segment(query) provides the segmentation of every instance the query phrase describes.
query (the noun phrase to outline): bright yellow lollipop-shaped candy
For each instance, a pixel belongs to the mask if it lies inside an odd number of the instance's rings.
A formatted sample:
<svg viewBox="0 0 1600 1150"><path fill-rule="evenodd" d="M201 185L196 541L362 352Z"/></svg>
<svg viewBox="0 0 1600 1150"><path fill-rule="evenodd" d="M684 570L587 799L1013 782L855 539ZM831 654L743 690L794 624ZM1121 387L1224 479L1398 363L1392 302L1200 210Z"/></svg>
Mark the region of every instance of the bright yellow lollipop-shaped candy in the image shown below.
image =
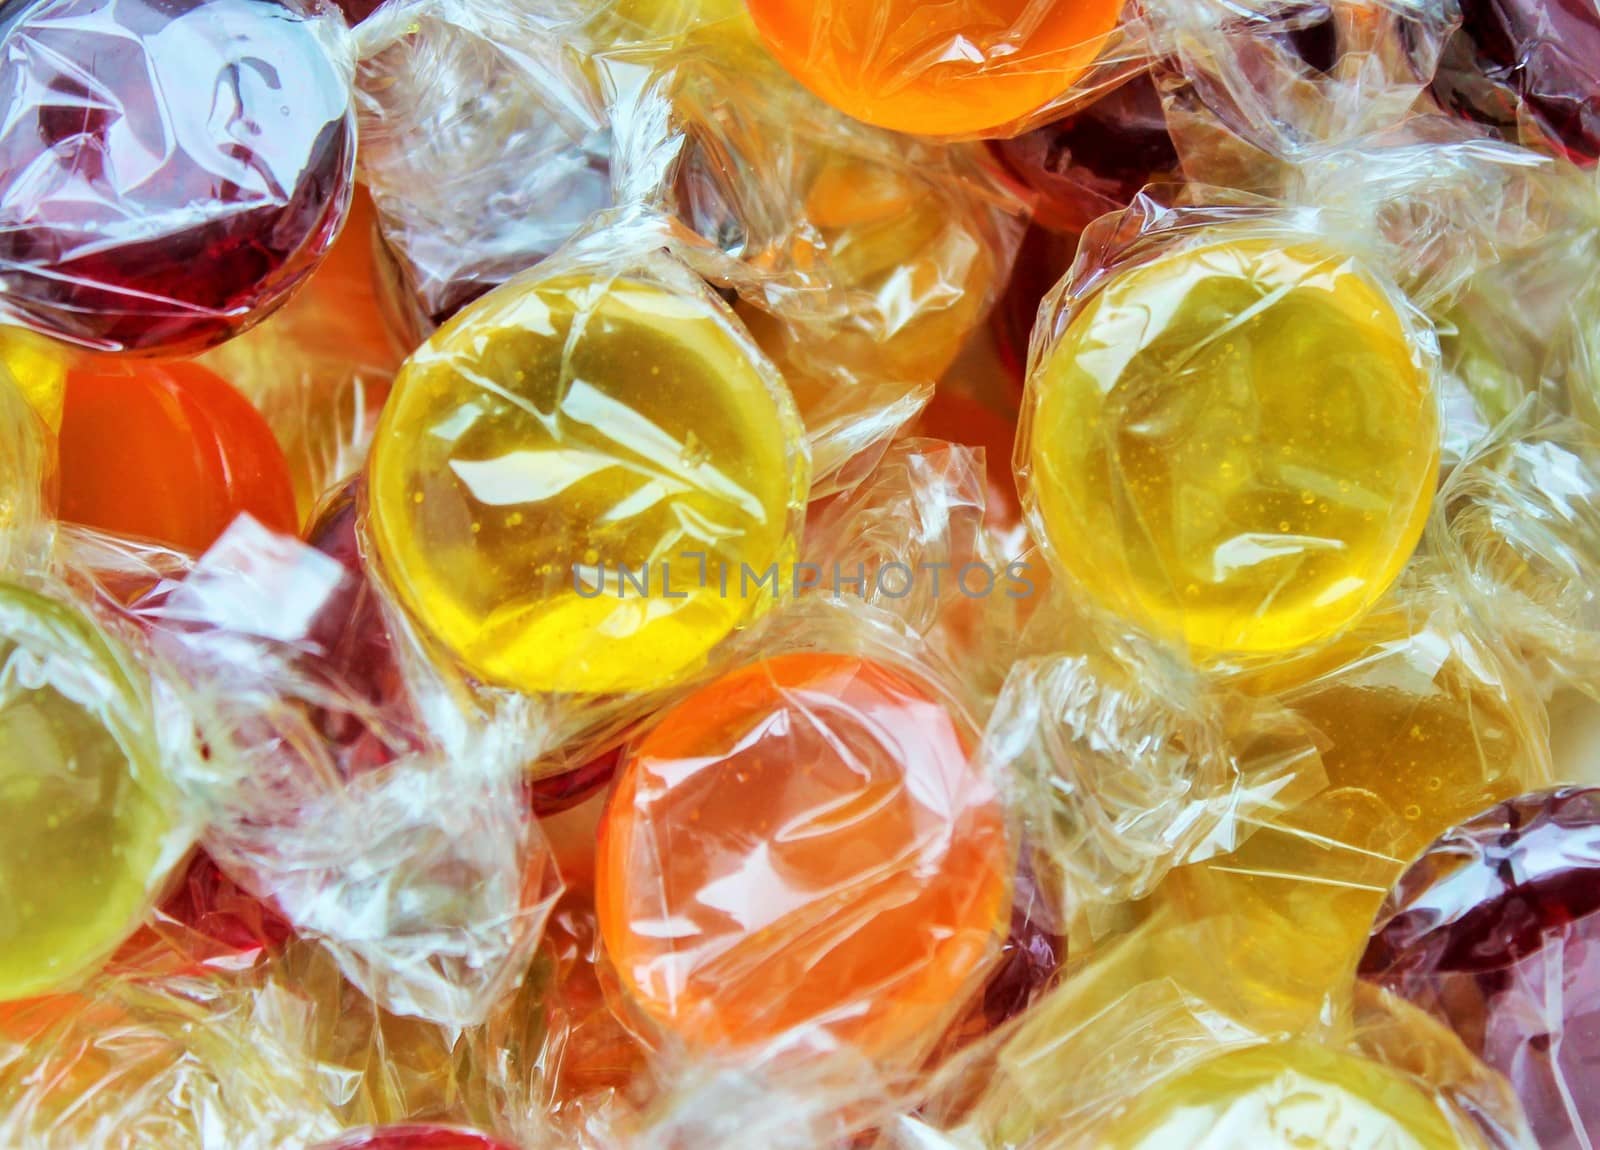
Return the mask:
<svg viewBox="0 0 1600 1150"><path fill-rule="evenodd" d="M85 973L133 929L162 878L184 849L171 786L164 774L148 704L130 656L76 609L13 585L0 583L0 826L0 1001L37 995Z"/></svg>
<svg viewBox="0 0 1600 1150"><path fill-rule="evenodd" d="M1440 448L1429 349L1392 295L1355 261L1314 241L1222 232L1114 275L1076 310L1033 367L1028 429L1020 439L1019 474L1031 500L1033 520L1064 569L1102 606L1185 645L1205 660L1287 652L1336 632L1360 616L1397 577L1420 536L1436 481Z"/></svg>
<svg viewBox="0 0 1600 1150"><path fill-rule="evenodd" d="M602 694L669 686L704 663L707 653L788 582L809 467L793 402L780 378L733 316L702 286L649 277L573 273L511 282L460 313L406 362L382 417L372 452L368 503L371 538L385 574L414 618L474 674L489 682L524 691Z"/></svg>

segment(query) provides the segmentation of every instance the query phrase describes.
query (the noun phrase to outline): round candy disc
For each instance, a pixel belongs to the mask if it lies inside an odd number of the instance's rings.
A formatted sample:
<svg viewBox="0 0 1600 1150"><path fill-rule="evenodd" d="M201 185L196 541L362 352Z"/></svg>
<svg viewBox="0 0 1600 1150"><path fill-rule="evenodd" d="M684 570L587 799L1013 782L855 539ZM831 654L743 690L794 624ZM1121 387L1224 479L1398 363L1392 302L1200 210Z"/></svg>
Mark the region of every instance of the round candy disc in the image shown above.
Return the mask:
<svg viewBox="0 0 1600 1150"><path fill-rule="evenodd" d="M1445 834L1414 863L1391 893L1361 964L1361 975L1403 996L1451 1026L1477 1056L1510 1079L1541 1147L1564 1150L1587 1147L1600 1125L1600 906L1600 789L1568 789L1523 796L1495 806Z"/></svg>
<svg viewBox="0 0 1600 1150"><path fill-rule="evenodd" d="M690 671L770 593L772 575L788 581L793 510L804 497L805 461L791 399L758 351L712 299L639 280L567 278L509 284L462 312L407 361L384 411L372 450L368 502L372 539L385 573L411 614L480 678L519 690L603 693L662 687Z"/></svg>
<svg viewBox="0 0 1600 1150"><path fill-rule="evenodd" d="M1420 536L1437 475L1439 446L1432 382L1391 299L1348 258L1312 244L1248 237L1172 251L1118 275L1082 304L1035 370L1027 453L1036 522L1063 567L1103 606L1209 656L1284 652L1335 632L1365 612L1399 573Z"/></svg>
<svg viewBox="0 0 1600 1150"><path fill-rule="evenodd" d="M997 795L971 759L968 739L947 708L918 683L884 664L846 655L791 653L717 679L685 700L630 750L600 829L596 900L605 948L631 998L647 1016L696 1047L755 1044L803 1024L818 1024L875 1056L896 1057L934 1039L996 950L1009 911L1007 850Z"/></svg>
<svg viewBox="0 0 1600 1150"><path fill-rule="evenodd" d="M121 534L149 539L198 553L205 550L240 513L248 513L275 530L295 534L298 524L288 463L262 414L217 375L192 362L118 361L103 359L69 373L59 444L61 518Z"/></svg>
<svg viewBox="0 0 1600 1150"><path fill-rule="evenodd" d="M987 0L982 4L929 4L922 0L746 0L755 25L771 52L797 79L832 105L866 122L899 131L939 135L975 133L998 128L1038 110L1067 91L1092 66L1120 19L1122 0L1075 0L1071 3L1040 4L1033 0Z"/></svg>
<svg viewBox="0 0 1600 1150"><path fill-rule="evenodd" d="M12 316L47 333L100 349L194 350L220 341L266 316L311 271L339 228L351 194L355 138L348 76L329 54L330 31L297 0L37 0L0 25L0 102L8 110L0 129L0 297Z"/></svg>
<svg viewBox="0 0 1600 1150"><path fill-rule="evenodd" d="M1300 1041L1246 1048L1211 1058L1143 1090L1128 1111L1094 1144L1113 1150L1292 1150L1319 1147L1342 1150L1457 1150L1462 1145L1440 1107L1416 1083L1379 1063Z"/></svg>
<svg viewBox="0 0 1600 1150"><path fill-rule="evenodd" d="M0 839L0 1000L33 996L82 975L132 931L174 856L172 803L149 719L137 692L133 662L77 610L9 584L0 584L0 824L6 828Z"/></svg>

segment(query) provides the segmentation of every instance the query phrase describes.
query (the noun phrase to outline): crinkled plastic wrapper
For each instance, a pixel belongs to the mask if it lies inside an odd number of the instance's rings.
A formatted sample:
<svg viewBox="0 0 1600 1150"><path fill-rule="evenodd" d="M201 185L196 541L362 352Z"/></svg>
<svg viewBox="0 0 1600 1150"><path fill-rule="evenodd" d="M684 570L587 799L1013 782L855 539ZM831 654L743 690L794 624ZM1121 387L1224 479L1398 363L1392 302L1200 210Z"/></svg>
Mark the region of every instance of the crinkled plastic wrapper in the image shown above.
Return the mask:
<svg viewBox="0 0 1600 1150"><path fill-rule="evenodd" d="M1255 204L1165 210L1143 200L1122 216L1105 218L1087 235L1072 271L1045 303L1034 339L1015 466L1030 524L1053 566L1094 607L1214 668L1270 660L1338 634L1377 602L1400 573L1421 535L1439 473L1437 346L1432 327L1384 277L1314 227L1319 217L1284 216Z"/></svg>
<svg viewBox="0 0 1600 1150"><path fill-rule="evenodd" d="M1260 0L1240 4L1211 0L1153 0L1148 9L1154 53L1180 73L1185 83L1168 82L1169 118L1187 174L1194 179L1257 191L1284 164L1403 122L1426 89L1456 17L1450 5L1431 0L1335 0L1331 3L1305 4Z"/></svg>
<svg viewBox="0 0 1600 1150"><path fill-rule="evenodd" d="M149 676L133 649L139 638L108 620L98 620L63 587L35 577L17 583L15 573L0 587L0 778L6 786L8 826L0 853L0 896L8 911L0 923L0 1003L71 986L88 976L139 923L194 840L196 817L178 782L201 753L181 714L174 715L168 685Z"/></svg>
<svg viewBox="0 0 1600 1150"><path fill-rule="evenodd" d="M183 700L205 740L206 754L176 780L209 820L203 844L223 870L334 954L350 980L388 1010L457 1025L475 1023L523 975L560 882L524 791L525 717L512 713L484 713L436 674L415 646L405 649L410 704L384 707L365 684L342 676L322 645L345 573L336 560L242 517L192 569L136 575L142 559L136 551L97 558L101 566L123 565L116 582L142 591L130 611L147 630L155 654L183 686Z"/></svg>
<svg viewBox="0 0 1600 1150"><path fill-rule="evenodd" d="M850 486L869 470L892 436L914 416L986 314L1008 274L1021 232L1022 204L996 181L976 148L918 142L854 122L803 92L735 27L719 22L667 50L640 47L606 62L617 96L618 181L629 197L660 205L703 241L681 251L702 275L739 293L735 309L790 383L812 442L818 495Z"/></svg>
<svg viewBox="0 0 1600 1150"><path fill-rule="evenodd" d="M756 659L705 682L629 743L600 828L596 893L599 930L621 1013L651 1045L718 1060L765 1048L801 1053L846 1047L887 1068L911 1069L980 986L994 964L1010 917L1013 858L1002 804L980 756L976 727L937 667L916 660L917 647L843 605L818 602L794 606Z"/></svg>
<svg viewBox="0 0 1600 1150"><path fill-rule="evenodd" d="M1313 735L1282 708L1219 687L1146 646L1116 640L1019 660L1013 665L986 732L985 758L1002 771L1007 800L1027 832L1059 871L1070 910L1147 895L1172 867L1226 850L1244 834L1252 815L1259 818L1319 789L1323 780Z"/></svg>
<svg viewBox="0 0 1600 1150"><path fill-rule="evenodd" d="M610 135L597 75L566 35L558 35L528 6L503 0L403 0L385 5L359 27L358 103L362 138L361 171L378 207L381 233L402 280L396 320L414 344L474 299L553 252L593 214L611 205Z"/></svg>
<svg viewBox="0 0 1600 1150"><path fill-rule="evenodd" d="M1588 788L1526 794L1494 807L1452 829L1422 854L1399 882L1379 918L1362 964L1362 976L1400 995L1451 1027L1474 1053L1511 1080L1542 1148L1588 1146L1598 1120L1594 1092L1595 934L1598 928L1595 873L1600 864L1600 795Z"/></svg>
<svg viewBox="0 0 1600 1150"><path fill-rule="evenodd" d="M835 0L750 0L749 13L767 49L797 79L830 104L869 124L905 133L949 137L1003 136L1089 100L1122 75L1143 65L1145 34L1138 6L1114 0L1044 6L1011 0L1000 4L952 3L933 9L910 0L873 0L850 4Z"/></svg>
<svg viewBox="0 0 1600 1150"><path fill-rule="evenodd" d="M32 566L28 556L43 544L39 538L55 500L54 444L46 426L4 363L0 361L0 573Z"/></svg>
<svg viewBox="0 0 1600 1150"><path fill-rule="evenodd" d="M563 253L469 307L418 350L402 369L378 429L366 482L366 527L379 576L440 655L487 688L518 693L549 715L550 731L533 755L650 702L650 695L679 685L708 665L725 641L753 623L789 583L807 490L809 459L791 398L781 379L722 301L683 265L659 250L660 234L648 222L589 232Z"/></svg>
<svg viewBox="0 0 1600 1150"><path fill-rule="evenodd" d="M1524 1117L1504 1081L1471 1058L1449 1032L1406 1006L1357 990L1346 1014L1323 1031L1288 1035L1257 1031L1197 989L1188 974L1223 938L1192 932L1168 934L1153 922L1049 998L999 1052L999 1072L969 1119L955 1128L958 1145L1098 1146L1126 1150L1159 1150L1178 1145L1198 1150L1319 1144L1364 1148L1403 1146L1429 1150L1533 1148Z"/></svg>
<svg viewBox="0 0 1600 1150"><path fill-rule="evenodd" d="M253 402L269 423L288 460L301 523L307 523L324 494L361 470L384 398L402 356L394 350L379 301L373 263L376 232L371 198L358 190L349 223L315 277L288 305L261 325L213 350L204 361Z"/></svg>
<svg viewBox="0 0 1600 1150"><path fill-rule="evenodd" d="M215 0L164 5L153 0L111 4L82 0L39 0L10 6L0 26L0 89L9 112L0 140L0 284L6 318L82 345L109 350L192 352L219 342L269 314L311 273L343 223L353 184L356 132L350 85L352 58L346 31L337 13L291 0ZM93 75L68 63L94 57Z"/></svg>

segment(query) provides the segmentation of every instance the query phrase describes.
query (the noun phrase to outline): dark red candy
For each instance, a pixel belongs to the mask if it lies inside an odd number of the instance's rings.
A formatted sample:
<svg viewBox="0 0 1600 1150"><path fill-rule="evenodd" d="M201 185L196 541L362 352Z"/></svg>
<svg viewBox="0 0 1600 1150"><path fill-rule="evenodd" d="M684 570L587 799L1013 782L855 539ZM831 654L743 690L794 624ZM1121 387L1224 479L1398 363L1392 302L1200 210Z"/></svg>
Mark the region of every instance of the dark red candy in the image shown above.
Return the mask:
<svg viewBox="0 0 1600 1150"><path fill-rule="evenodd" d="M39 0L19 6L0 34L0 297L8 317L79 344L114 350L194 351L221 341L267 316L313 270L333 240L349 207L356 142L348 70L333 58L343 31L337 20L313 16L295 0Z"/></svg>
<svg viewBox="0 0 1600 1150"><path fill-rule="evenodd" d="M1402 996L1451 1026L1471 1050L1508 1078L1522 1102L1539 1143L1546 1150L1586 1147L1600 1135L1600 802L1600 789L1572 788L1523 796L1496 806L1443 836L1405 872L1381 913L1360 967L1361 976Z"/></svg>
<svg viewBox="0 0 1600 1150"><path fill-rule="evenodd" d="M462 1129L433 1126L406 1125L353 1131L333 1142L320 1145L314 1150L512 1150L507 1145L486 1135Z"/></svg>
<svg viewBox="0 0 1600 1150"><path fill-rule="evenodd" d="M1588 165L1600 158L1600 8L1591 0L1461 0L1462 26L1450 45L1435 82L1435 92L1444 104L1472 117L1509 127L1514 121L1518 99L1531 121L1574 161Z"/></svg>
<svg viewBox="0 0 1600 1150"><path fill-rule="evenodd" d="M1148 73L1141 73L1082 110L1010 140L991 141L989 146L1006 173L1035 199L1035 222L1056 231L1076 233L1100 215L1125 208L1147 183L1178 179L1178 156L1168 132L1160 95Z"/></svg>
<svg viewBox="0 0 1600 1150"><path fill-rule="evenodd" d="M1029 227L1019 248L1007 289L991 313L991 323L999 356L1019 389L1025 378L1030 339L1042 300L1068 271L1076 255L1079 238L1074 234L1061 234L1035 224Z"/></svg>

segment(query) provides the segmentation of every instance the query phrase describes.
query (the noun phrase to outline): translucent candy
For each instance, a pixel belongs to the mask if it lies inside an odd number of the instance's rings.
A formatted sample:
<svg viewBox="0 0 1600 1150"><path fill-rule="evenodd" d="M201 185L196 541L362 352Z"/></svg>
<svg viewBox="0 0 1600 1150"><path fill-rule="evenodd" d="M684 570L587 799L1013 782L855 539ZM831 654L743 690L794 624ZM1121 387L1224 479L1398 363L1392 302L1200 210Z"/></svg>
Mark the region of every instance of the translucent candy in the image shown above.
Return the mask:
<svg viewBox="0 0 1600 1150"><path fill-rule="evenodd" d="M150 704L131 656L76 609L11 584L0 584L0 813L7 829L0 841L0 1001L37 994L81 976L131 932L165 876L188 845L154 732Z"/></svg>
<svg viewBox="0 0 1600 1150"><path fill-rule="evenodd" d="M1302 1041L1243 1048L1202 1062L1139 1094L1125 1115L1113 1123L1096 1144L1110 1150L1281 1150L1310 1146L1337 1147L1341 1150L1457 1150L1462 1146L1453 1127L1427 1092L1410 1080L1379 1063Z"/></svg>
<svg viewBox="0 0 1600 1150"><path fill-rule="evenodd" d="M1326 998L1343 993L1382 897L1405 865L1448 825L1549 777L1547 738L1537 698L1514 666L1503 664L1478 642L1444 622L1418 625L1391 611L1366 623L1349 641L1311 659L1313 667L1280 666L1260 674L1257 689L1301 675L1303 680L1280 693L1281 702L1312 727L1319 744L1327 785L1313 796L1274 815L1229 853L1174 873L1162 894L1194 919L1235 915L1240 923L1229 978L1239 1014L1264 1027L1313 1018Z"/></svg>
<svg viewBox="0 0 1600 1150"><path fill-rule="evenodd" d="M212 371L192 362L116 361L106 358L89 363L69 373L60 435L61 517L73 522L201 553L242 513L248 513L275 530L294 534L298 524L288 463L264 418L249 402Z"/></svg>
<svg viewBox="0 0 1600 1150"><path fill-rule="evenodd" d="M1509 1078L1523 1104L1541 1147L1564 1150L1588 1147L1600 1122L1595 1066L1600 1063L1597 944L1600 940L1600 792L1588 788L1525 795L1491 808L1445 834L1418 859L1399 882L1382 912L1361 965L1361 975L1407 998L1452 1027L1478 1056Z"/></svg>
<svg viewBox="0 0 1600 1150"><path fill-rule="evenodd" d="M486 1135L463 1129L434 1126L406 1125L352 1132L333 1142L320 1145L316 1150L507 1150L506 1145Z"/></svg>
<svg viewBox="0 0 1600 1150"><path fill-rule="evenodd" d="M1068 91L1093 65L1121 20L1121 0L1100 0L1043 6L1024 0L990 0L930 6L917 0L746 0L757 28L770 50L796 78L828 102L866 122L899 131L935 135L973 134L1003 126L1033 113Z"/></svg>
<svg viewBox="0 0 1600 1150"><path fill-rule="evenodd" d="M777 377L720 304L702 290L632 277L597 278L575 274L515 282L479 302L438 333L403 368L378 430L370 465L369 510L373 543L387 577L412 615L481 679L528 692L608 693L668 686L691 671L764 600L760 582L792 556L794 519L805 489L806 465L792 404Z"/></svg>
<svg viewBox="0 0 1600 1150"><path fill-rule="evenodd" d="M1508 124L1516 118L1501 91L1519 99L1532 123L1575 162L1591 166L1600 156L1600 11L1580 0L1466 0L1461 6L1462 24L1442 63L1433 89L1443 102L1479 118Z"/></svg>
<svg viewBox="0 0 1600 1150"><path fill-rule="evenodd" d="M1100 215L1125 208L1145 185L1164 179L1179 180L1177 151L1168 132L1160 94L1150 73L1142 73L1074 113L1011 139L990 141L988 146L1007 174L1024 188L1034 202L1034 221L1054 231L1076 233Z"/></svg>
<svg viewBox="0 0 1600 1150"><path fill-rule="evenodd" d="M1033 364L1029 416L1018 453L1036 524L1063 568L1102 606L1210 658L1286 652L1338 631L1364 612L1394 580L1420 537L1437 477L1439 446L1430 365L1393 298L1353 260L1310 241L1210 234L1206 242L1173 250L1117 274L1064 318Z"/></svg>
<svg viewBox="0 0 1600 1150"><path fill-rule="evenodd" d="M264 318L309 274L339 229L351 195L356 129L338 22L310 17L297 0L35 0L0 29L0 91L9 111L0 135L0 286L9 315L48 334L97 348L179 351L207 347ZM93 60L92 73L72 62Z"/></svg>
<svg viewBox="0 0 1600 1150"><path fill-rule="evenodd" d="M970 736L930 688L884 663L850 655L784 654L718 679L682 702L630 750L600 831L596 901L605 949L630 1000L654 1023L697 1048L751 1046L803 1025L815 1025L877 1057L896 1060L924 1051L994 957L1009 912L1007 847L997 795L970 759Z"/></svg>
<svg viewBox="0 0 1600 1150"><path fill-rule="evenodd" d="M66 348L23 328L0 325L0 363L47 427L54 431L60 428L69 355Z"/></svg>

